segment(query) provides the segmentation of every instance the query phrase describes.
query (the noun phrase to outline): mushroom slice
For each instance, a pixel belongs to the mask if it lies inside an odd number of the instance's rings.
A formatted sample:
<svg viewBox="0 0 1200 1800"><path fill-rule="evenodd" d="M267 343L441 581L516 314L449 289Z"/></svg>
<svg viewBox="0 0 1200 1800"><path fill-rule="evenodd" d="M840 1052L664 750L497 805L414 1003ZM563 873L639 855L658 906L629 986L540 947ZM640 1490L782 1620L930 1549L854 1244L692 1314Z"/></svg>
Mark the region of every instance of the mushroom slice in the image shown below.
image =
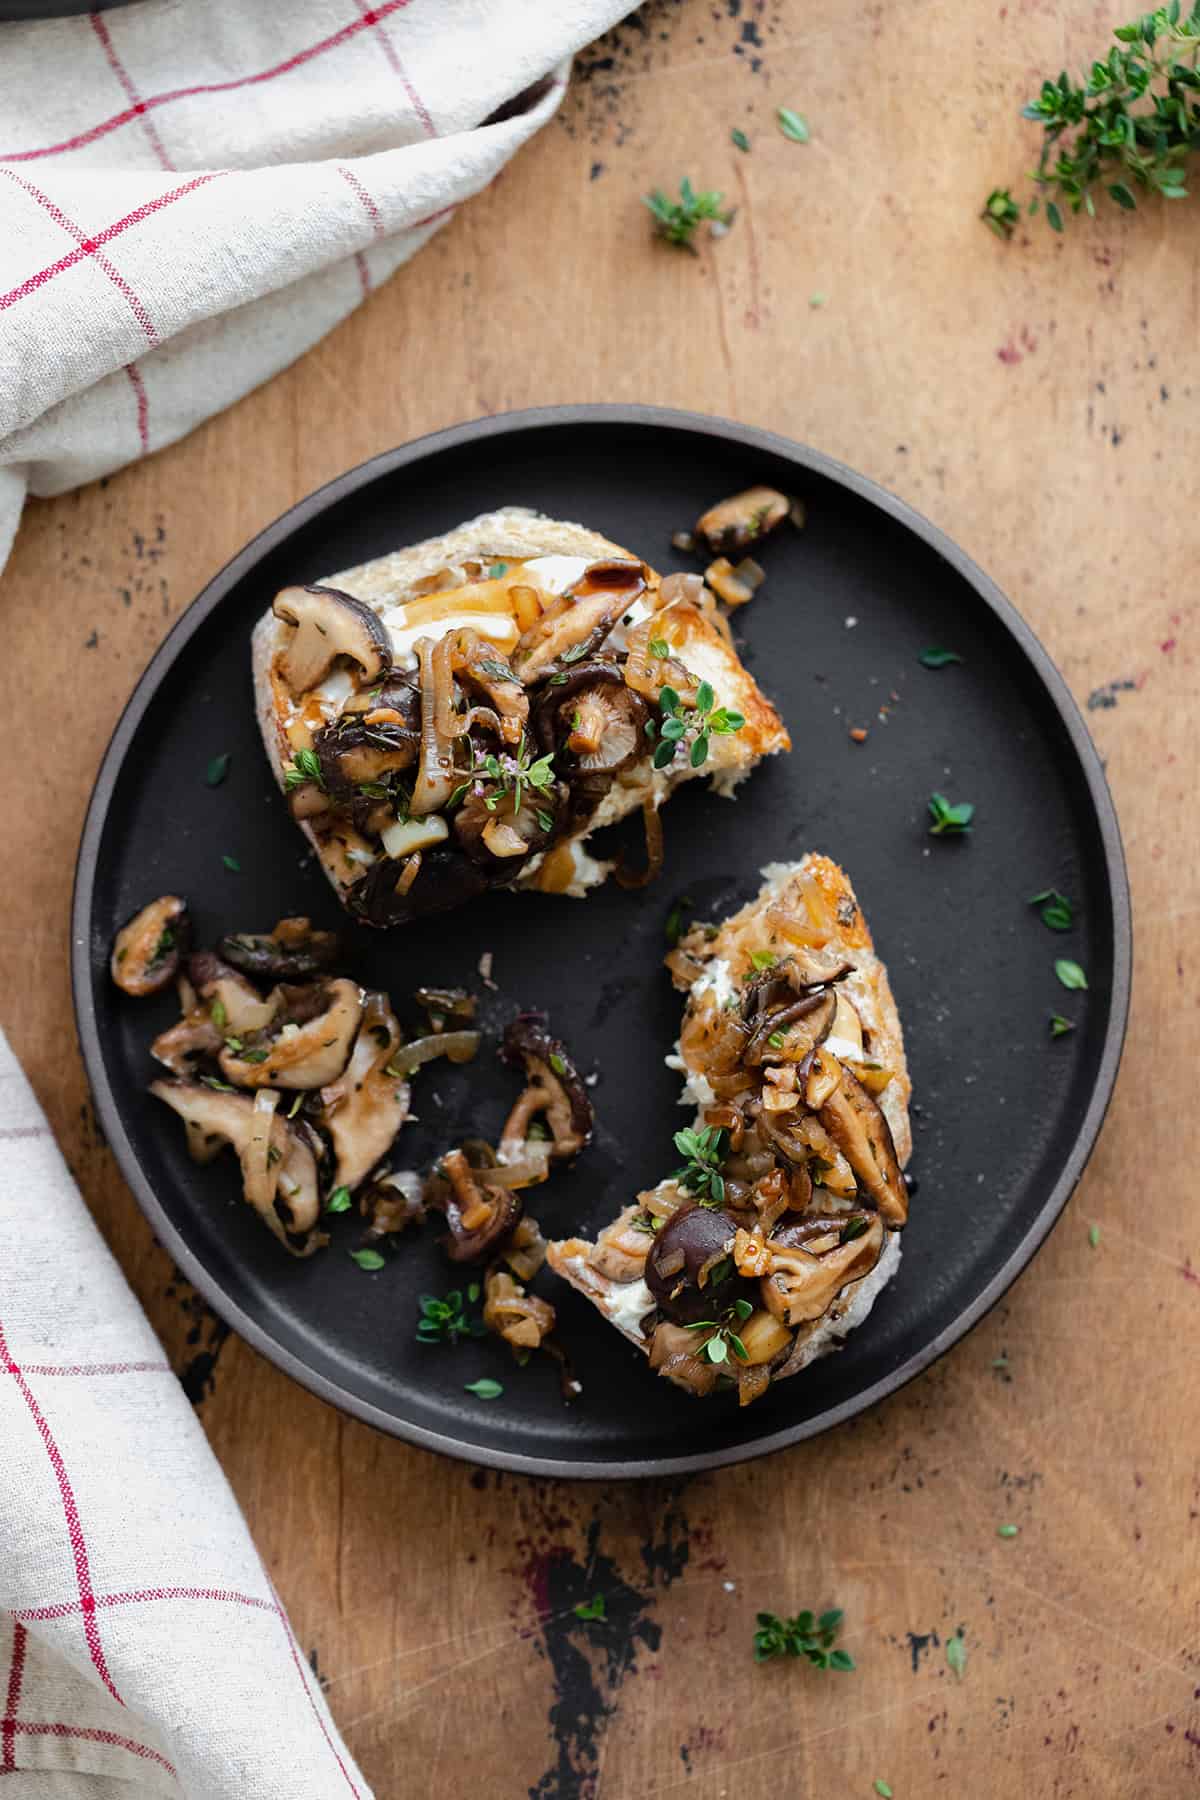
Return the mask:
<svg viewBox="0 0 1200 1800"><path fill-rule="evenodd" d="M778 1320L791 1327L821 1318L843 1287L866 1276L878 1262L884 1239L883 1220L876 1214L860 1233L842 1244L836 1221L821 1221L831 1227L813 1241L813 1249L771 1241L772 1271L759 1283L763 1304Z"/></svg>
<svg viewBox="0 0 1200 1800"><path fill-rule="evenodd" d="M442 1156L433 1177L426 1187L426 1203L444 1210L450 1233L442 1242L451 1260L457 1262L475 1261L495 1251L511 1234L520 1216L521 1202L511 1190L498 1186L485 1186L487 1170L472 1169L462 1149L456 1148Z"/></svg>
<svg viewBox="0 0 1200 1800"><path fill-rule="evenodd" d="M696 1353L701 1338L698 1332L661 1318L654 1329L649 1356L651 1368L697 1396L706 1396L712 1392L718 1380L719 1368Z"/></svg>
<svg viewBox="0 0 1200 1800"><path fill-rule="evenodd" d="M623 682L619 685L598 682L580 691L562 710L570 724L565 748L576 758L576 765L583 775L604 774L613 775L627 768L639 758L645 746L645 725L650 713L645 701Z"/></svg>
<svg viewBox="0 0 1200 1800"><path fill-rule="evenodd" d="M528 1084L506 1121L500 1144L501 1161L520 1160L528 1153L529 1124L538 1113L544 1114L552 1136L551 1160L574 1157L591 1141L594 1115L587 1091L563 1044L551 1036L542 1017L534 1013L519 1014L505 1029L501 1054L506 1063L523 1065Z"/></svg>
<svg viewBox="0 0 1200 1800"><path fill-rule="evenodd" d="M281 1001L276 993L264 1000L247 979L210 950L194 953L188 963L189 978L198 995L207 1003L209 1014L222 1036L241 1036L266 1029L278 1013Z"/></svg>
<svg viewBox="0 0 1200 1800"><path fill-rule="evenodd" d="M626 597L608 593L598 593L575 603L556 615L540 619L520 638L512 659L514 671L523 684L529 685L541 674L574 651L575 660L598 649L611 630L621 609L629 603Z"/></svg>
<svg viewBox="0 0 1200 1800"><path fill-rule="evenodd" d="M307 916L281 919L270 934L230 934L220 940L217 954L226 963L245 974L265 980L294 982L311 979L332 966L338 959L340 944L336 933L314 929Z"/></svg>
<svg viewBox="0 0 1200 1800"><path fill-rule="evenodd" d="M217 1056L223 1045L224 1037L207 1006L196 1006L173 1026L156 1037L149 1046L152 1057L176 1075L185 1078L192 1076L194 1059L204 1055Z"/></svg>
<svg viewBox="0 0 1200 1800"><path fill-rule="evenodd" d="M308 692L327 676L337 658L343 655L356 665L361 686L373 684L391 667L391 641L385 628L370 606L348 594L328 586L288 587L277 595L271 608L276 618L297 628L280 659L281 673L294 695Z"/></svg>
<svg viewBox="0 0 1200 1800"><path fill-rule="evenodd" d="M278 1086L290 1089L315 1089L334 1082L344 1069L362 1016L363 996L356 983L341 977L319 991L320 1009L303 1024L287 1023L265 1044L224 1049L218 1061L227 1080L247 1088ZM292 990L293 999L307 990Z"/></svg>
<svg viewBox="0 0 1200 1800"><path fill-rule="evenodd" d="M245 1197L290 1254L304 1258L328 1241L312 1229L318 1217L319 1197L316 1157L308 1138L277 1115L279 1094L246 1095L215 1090L199 1082L159 1080L148 1089L184 1119L190 1153L196 1161L209 1162L224 1143L232 1146L242 1165Z"/></svg>
<svg viewBox="0 0 1200 1800"><path fill-rule="evenodd" d="M777 528L791 511L791 501L779 491L760 485L738 493L709 508L698 520L695 528L696 534L703 538L714 553L724 555L739 553Z"/></svg>
<svg viewBox="0 0 1200 1800"><path fill-rule="evenodd" d="M488 1330L504 1338L518 1355L539 1348L555 1326L556 1311L551 1303L526 1293L525 1289L506 1272L497 1268L488 1272L484 1284L483 1320Z"/></svg>
<svg viewBox="0 0 1200 1800"><path fill-rule="evenodd" d="M389 1149L409 1112L410 1084L386 1071L393 1055L402 1043L402 1034L386 994L372 991L364 997L361 1026L351 1058L340 1078L321 1089L321 1123L328 1131L336 1158L332 1182L353 1192Z"/></svg>
<svg viewBox="0 0 1200 1800"><path fill-rule="evenodd" d="M400 1234L410 1223L422 1221L425 1215L422 1180L416 1171L385 1171L360 1195L359 1210L369 1222L367 1236L373 1238Z"/></svg>
<svg viewBox="0 0 1200 1800"><path fill-rule="evenodd" d="M888 1224L897 1229L907 1220L908 1194L896 1153L891 1130L878 1104L844 1065L841 1082L822 1107L819 1118Z"/></svg>
<svg viewBox="0 0 1200 1800"><path fill-rule="evenodd" d="M599 1235L588 1261L600 1275L621 1283L627 1283L644 1278L647 1256L654 1237L654 1229L649 1223L648 1216L640 1202L626 1207Z"/></svg>
<svg viewBox="0 0 1200 1800"><path fill-rule="evenodd" d="M177 896L168 894L149 903L124 925L116 936L110 963L111 976L117 986L132 997L144 997L161 991L176 977L182 955L190 943L191 925L186 903Z"/></svg>

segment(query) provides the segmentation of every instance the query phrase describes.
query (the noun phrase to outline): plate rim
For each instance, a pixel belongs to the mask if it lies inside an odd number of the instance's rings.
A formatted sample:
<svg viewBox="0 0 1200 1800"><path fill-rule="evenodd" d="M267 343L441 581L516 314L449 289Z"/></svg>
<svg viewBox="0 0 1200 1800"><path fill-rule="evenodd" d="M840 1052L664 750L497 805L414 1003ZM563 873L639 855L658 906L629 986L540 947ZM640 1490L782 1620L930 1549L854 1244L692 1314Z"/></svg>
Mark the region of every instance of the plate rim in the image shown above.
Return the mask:
<svg viewBox="0 0 1200 1800"><path fill-rule="evenodd" d="M1087 1165L1111 1102L1126 1036L1132 979L1132 908L1120 826L1101 760L1068 683L1032 628L991 577L936 524L882 485L822 451L762 427L684 409L620 402L560 404L495 414L445 427L373 456L314 489L259 532L212 577L183 611L142 672L114 728L97 773L80 837L71 905L71 974L74 1008L83 1064L97 1114L122 1176L159 1240L192 1285L246 1342L317 1398L395 1438L469 1464L546 1478L605 1480L687 1475L767 1456L819 1435L860 1414L908 1384L974 1329L1027 1267L1064 1210ZM1096 817L1112 909L1113 968L1108 1020L1092 1090L1064 1167L1026 1230L981 1293L927 1344L852 1397L758 1439L708 1452L629 1460L576 1460L476 1446L394 1416L310 1367L226 1295L168 1217L145 1174L119 1113L106 1069L91 988L91 921L97 852L124 757L167 671L241 578L292 533L374 480L462 444L522 432L597 423L683 430L775 456L848 489L925 542L969 584L1022 650L1068 733Z"/></svg>

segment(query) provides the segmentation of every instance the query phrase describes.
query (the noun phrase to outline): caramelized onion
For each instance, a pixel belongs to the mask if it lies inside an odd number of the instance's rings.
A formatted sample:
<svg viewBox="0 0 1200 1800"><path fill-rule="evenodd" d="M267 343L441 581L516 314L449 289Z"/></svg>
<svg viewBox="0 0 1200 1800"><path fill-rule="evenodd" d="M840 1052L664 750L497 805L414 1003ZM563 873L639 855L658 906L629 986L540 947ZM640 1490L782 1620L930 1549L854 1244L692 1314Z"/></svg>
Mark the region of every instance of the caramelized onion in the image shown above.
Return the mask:
<svg viewBox="0 0 1200 1800"><path fill-rule="evenodd" d="M480 1033L476 1031L458 1031L441 1033L417 1038L402 1046L395 1054L388 1066L391 1073L405 1077L422 1065L444 1054L453 1062L464 1062L472 1059L477 1053L480 1042Z"/></svg>
<svg viewBox="0 0 1200 1800"><path fill-rule="evenodd" d="M698 685L694 676L676 656L658 657L651 654L650 643L661 635L661 620L656 614L630 629L626 639L627 655L624 671L625 681L633 690L649 700L656 701L663 686L671 686L678 692L683 703L694 703Z"/></svg>
<svg viewBox="0 0 1200 1800"><path fill-rule="evenodd" d="M630 889L641 888L655 879L662 870L664 858L663 833L661 819L655 796L650 793L643 802L642 810L646 841L647 867L639 873L631 870L624 860L619 861L615 870L615 878L623 888Z"/></svg>
<svg viewBox="0 0 1200 1800"><path fill-rule="evenodd" d="M417 777L410 804L411 814L420 816L439 811L449 799L454 787L453 753L449 722L451 717L453 693L453 673L446 655L441 653L443 644L423 637L416 644L420 675L421 740Z"/></svg>

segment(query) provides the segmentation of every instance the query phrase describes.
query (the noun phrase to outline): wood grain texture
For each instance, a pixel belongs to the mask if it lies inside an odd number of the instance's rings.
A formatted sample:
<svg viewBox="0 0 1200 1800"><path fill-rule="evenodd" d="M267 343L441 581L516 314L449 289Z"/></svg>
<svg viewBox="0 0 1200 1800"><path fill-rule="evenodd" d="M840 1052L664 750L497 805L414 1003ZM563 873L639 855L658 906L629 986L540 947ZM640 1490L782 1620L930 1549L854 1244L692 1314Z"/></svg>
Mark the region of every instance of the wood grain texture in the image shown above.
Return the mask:
<svg viewBox="0 0 1200 1800"><path fill-rule="evenodd" d="M3 1019L97 1218L182 1372L353 1750L384 1800L419 1790L427 1800L621 1800L871 1796L877 1776L902 1800L945 1793L1039 1800L1190 1796L1200 1777L1200 1443L1196 1428L1200 1245L1193 1191L1200 1139L1191 1088L1199 1056L1194 702L1200 617L1194 573L1198 269L1195 205L995 242L974 216L992 182L1015 180L1034 154L1017 109L1046 71L1089 62L1120 15L1079 1L983 5L657 0L582 59L561 118L403 272L303 361L176 447L97 487L28 509L5 581L6 665L19 669L26 715L59 722L65 754L5 793L24 855L0 918ZM75 846L94 769L129 690L170 622L244 540L321 481L399 440L477 414L552 401L645 399L731 415L799 437L870 473L936 519L999 579L1063 667L1108 762L1133 876L1138 947L1132 1029L1112 1114L1084 1184L1037 1262L972 1337L899 1396L846 1428L769 1462L675 1485L584 1488L467 1471L343 1421L225 1334L156 1249L95 1128L73 1042L65 940ZM858 1672L834 1677L750 1660L756 1609L842 1604ZM652 243L638 195L687 173L737 198L734 230L696 259ZM776 105L804 110L814 135L800 148L773 129ZM946 1667L945 1639L961 1627L970 1653L962 1681ZM571 1608L604 1590L608 1623L580 1625ZM729 146L732 125L750 133L749 156Z"/></svg>

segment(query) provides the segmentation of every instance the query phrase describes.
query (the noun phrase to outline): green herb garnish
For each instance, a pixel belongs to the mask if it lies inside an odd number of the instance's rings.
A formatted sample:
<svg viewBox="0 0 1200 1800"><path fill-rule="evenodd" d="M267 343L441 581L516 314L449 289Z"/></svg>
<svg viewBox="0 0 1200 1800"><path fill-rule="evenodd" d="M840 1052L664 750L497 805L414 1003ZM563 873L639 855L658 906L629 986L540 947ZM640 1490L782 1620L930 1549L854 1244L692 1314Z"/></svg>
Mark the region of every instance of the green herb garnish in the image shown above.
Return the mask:
<svg viewBox="0 0 1200 1800"><path fill-rule="evenodd" d="M777 954L769 951L755 951L750 954L750 961L754 971L761 972L775 966L778 960Z"/></svg>
<svg viewBox="0 0 1200 1800"><path fill-rule="evenodd" d="M380 1270L385 1266L385 1259L381 1253L373 1249L367 1248L358 1250L353 1250L348 1253L353 1261L364 1271L373 1272Z"/></svg>
<svg viewBox="0 0 1200 1800"><path fill-rule="evenodd" d="M503 1384L491 1378L482 1378L473 1383L464 1385L464 1391L472 1394L481 1399L488 1400L499 1398L504 1393Z"/></svg>
<svg viewBox="0 0 1200 1800"><path fill-rule="evenodd" d="M351 1198L349 1188L344 1185L339 1185L330 1193L324 1209L326 1213L336 1214L348 1211L351 1206Z"/></svg>
<svg viewBox="0 0 1200 1800"><path fill-rule="evenodd" d="M222 1081L215 1077L205 1075L200 1078L203 1083L215 1091L226 1092L236 1092L235 1088L230 1084Z"/></svg>
<svg viewBox="0 0 1200 1800"><path fill-rule="evenodd" d="M1022 109L1022 116L1042 126L1043 142L1033 181L1038 190L1026 209L1033 216L1043 195L1047 220L1054 231L1064 230L1063 207L1095 217L1097 189L1102 189L1119 209L1136 209L1135 188L1173 200L1187 198L1187 160L1200 144L1200 5L1182 17L1179 0L1114 29L1115 43L1104 60L1094 61L1086 78L1074 82L1064 69L1056 80L1044 80L1039 96ZM993 189L981 216L1003 238L1011 237L1022 210L1007 189Z"/></svg>
<svg viewBox="0 0 1200 1800"><path fill-rule="evenodd" d="M223 1032L227 1022L227 1009L221 1000L217 997L210 1006L210 1017L217 1030Z"/></svg>
<svg viewBox="0 0 1200 1800"><path fill-rule="evenodd" d="M779 127L784 136L795 142L804 143L809 142L810 134L808 124L802 115L787 107L779 107L776 116Z"/></svg>
<svg viewBox="0 0 1200 1800"><path fill-rule="evenodd" d="M929 829L931 835L964 834L970 832L974 811L974 804L966 802L952 804L942 794L934 793L929 797L928 806L933 822Z"/></svg>
<svg viewBox="0 0 1200 1800"><path fill-rule="evenodd" d="M492 785L493 791L483 799L486 810L494 812L502 800L511 795L513 816L520 812L525 788L529 787L540 792L552 786L554 781L553 752L531 760L527 738L523 733L515 752L489 753L475 763L471 771L471 780L462 786L463 794L475 782Z"/></svg>
<svg viewBox="0 0 1200 1800"><path fill-rule="evenodd" d="M1101 1233L1100 1228L1097 1224L1093 1223L1089 1229L1088 1237L1089 1245L1093 1250L1099 1246L1101 1239Z"/></svg>
<svg viewBox="0 0 1200 1800"><path fill-rule="evenodd" d="M1050 1018L1050 1031L1052 1038L1056 1039L1074 1030L1075 1026L1074 1022L1058 1014L1052 1014Z"/></svg>
<svg viewBox="0 0 1200 1800"><path fill-rule="evenodd" d="M1070 990L1086 990L1088 986L1086 974L1079 964L1069 959L1061 958L1055 961L1054 967L1057 978L1064 987Z"/></svg>
<svg viewBox="0 0 1200 1800"><path fill-rule="evenodd" d="M507 572L508 568L508 563L501 561L496 561L488 568L488 579L498 579L504 576Z"/></svg>
<svg viewBox="0 0 1200 1800"><path fill-rule="evenodd" d="M481 660L473 666L481 672L490 676L494 679L512 682L516 682L516 676L508 665L489 658Z"/></svg>
<svg viewBox="0 0 1200 1800"><path fill-rule="evenodd" d="M722 210L723 194L712 190L696 192L687 176L681 183L679 201L673 201L659 188L642 198L652 213L657 234L667 241L696 253L692 238L699 225L706 220L725 226L732 222L733 212Z"/></svg>
<svg viewBox="0 0 1200 1800"><path fill-rule="evenodd" d="M734 128L731 132L731 140L734 146L744 152L749 152L751 147L750 140L745 131L740 128Z"/></svg>
<svg viewBox="0 0 1200 1800"><path fill-rule="evenodd" d="M1040 907L1040 915L1044 923L1050 928L1057 931L1065 931L1071 928L1074 921L1074 914L1071 900L1054 889L1047 889L1029 898L1029 904Z"/></svg>
<svg viewBox="0 0 1200 1800"><path fill-rule="evenodd" d="M326 791L319 758L313 749L300 749L295 752L291 764L285 769L285 789L289 791L309 781L315 782L321 790Z"/></svg>
<svg viewBox="0 0 1200 1800"><path fill-rule="evenodd" d="M679 1153L687 1159L683 1167L676 1171L673 1178L684 1190L699 1197L701 1204L718 1208L724 1203L725 1185L720 1169L726 1155L727 1131L720 1127L705 1127L698 1130L689 1127L674 1134L674 1144Z"/></svg>
<svg viewBox="0 0 1200 1800"><path fill-rule="evenodd" d="M589 1601L577 1603L573 1609L576 1618L582 1621L606 1621L606 1605L604 1593L596 1593Z"/></svg>
<svg viewBox="0 0 1200 1800"><path fill-rule="evenodd" d="M880 1796L880 1800L893 1800L893 1790L889 1784L882 1778L876 1778L874 1782L874 1789L876 1794Z"/></svg>
<svg viewBox="0 0 1200 1800"><path fill-rule="evenodd" d="M552 1052L548 1059L549 1065L555 1074L561 1077L566 1077L568 1066L563 1056L556 1052Z"/></svg>
<svg viewBox="0 0 1200 1800"><path fill-rule="evenodd" d="M666 659L670 654L670 643L662 637L651 639L648 647L651 655L658 659Z"/></svg>
<svg viewBox="0 0 1200 1800"><path fill-rule="evenodd" d="M267 1060L269 1053L267 1049L240 1050L240 1040L235 1040L239 1045L239 1053L242 1061L252 1064L261 1064Z"/></svg>
<svg viewBox="0 0 1200 1800"><path fill-rule="evenodd" d="M231 753L226 752L213 757L207 764L205 780L207 785L214 788L222 784L226 777L231 761Z"/></svg>
<svg viewBox="0 0 1200 1800"><path fill-rule="evenodd" d="M462 1291L453 1290L440 1299L431 1295L419 1296L420 1315L416 1331L417 1340L423 1343L441 1342L454 1344L461 1338L485 1336L486 1328L482 1320L469 1318L464 1308ZM478 1299L480 1291L478 1284L473 1283L467 1291L468 1302L472 1304Z"/></svg>
<svg viewBox="0 0 1200 1800"><path fill-rule="evenodd" d="M707 681L699 683L694 703L685 705L675 688L664 686L659 692L658 703L663 715L659 729L660 741L653 754L652 762L656 769L665 768L675 759L677 748L686 737L691 736L689 760L693 768L702 766L709 754L711 735L728 735L740 731L746 722L742 714L726 708L715 706L715 693Z"/></svg>
<svg viewBox="0 0 1200 1800"><path fill-rule="evenodd" d="M756 1662L764 1662L778 1656L803 1657L819 1669L854 1670L855 1664L848 1652L832 1649L845 1617L842 1609L830 1609L817 1617L806 1609L793 1618L785 1619L769 1611L757 1614L757 1629L754 1636L754 1654Z"/></svg>
<svg viewBox="0 0 1200 1800"><path fill-rule="evenodd" d="M240 861L232 855L227 853L222 855L222 861L226 869L231 872L240 873L241 869Z"/></svg>
<svg viewBox="0 0 1200 1800"><path fill-rule="evenodd" d="M997 1536L1003 1539L1011 1539L1018 1536L1020 1528L1014 1524L1003 1524L997 1527Z"/></svg>
<svg viewBox="0 0 1200 1800"><path fill-rule="evenodd" d="M778 1050L782 1049L786 1043L786 1033L777 1030L771 1033L767 1041L769 1047Z"/></svg>
<svg viewBox="0 0 1200 1800"><path fill-rule="evenodd" d="M924 667L931 669L938 669L955 664L961 664L963 660L956 652L942 648L932 647L921 651L918 659Z"/></svg>
<svg viewBox="0 0 1200 1800"><path fill-rule="evenodd" d="M946 1640L946 1662L958 1680L962 1680L965 1671L968 1655L964 1637L961 1629Z"/></svg>
<svg viewBox="0 0 1200 1800"><path fill-rule="evenodd" d="M848 1220L839 1233L839 1244L844 1244L854 1240L865 1233L868 1229L868 1219L863 1215L859 1215Z"/></svg>

